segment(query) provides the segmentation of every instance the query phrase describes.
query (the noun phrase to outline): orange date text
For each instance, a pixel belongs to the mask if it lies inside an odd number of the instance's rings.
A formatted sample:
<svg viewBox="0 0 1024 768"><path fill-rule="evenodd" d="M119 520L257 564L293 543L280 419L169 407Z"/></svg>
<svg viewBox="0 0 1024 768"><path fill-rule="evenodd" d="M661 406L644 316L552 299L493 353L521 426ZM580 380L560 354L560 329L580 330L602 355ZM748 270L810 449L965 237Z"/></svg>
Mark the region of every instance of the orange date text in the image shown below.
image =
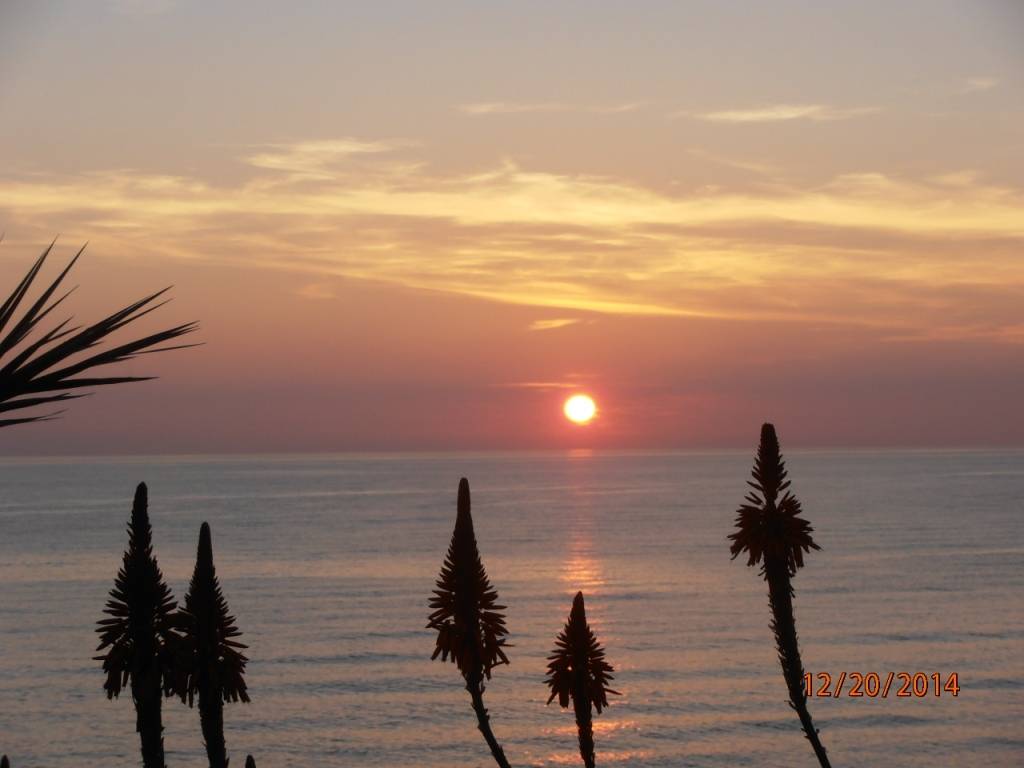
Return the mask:
<svg viewBox="0 0 1024 768"><path fill-rule="evenodd" d="M807 672L803 677L805 695L810 698L816 697L887 698L919 698L949 696L956 697L960 694L959 673L896 672L880 673L842 672L835 675L824 672L814 674Z"/></svg>

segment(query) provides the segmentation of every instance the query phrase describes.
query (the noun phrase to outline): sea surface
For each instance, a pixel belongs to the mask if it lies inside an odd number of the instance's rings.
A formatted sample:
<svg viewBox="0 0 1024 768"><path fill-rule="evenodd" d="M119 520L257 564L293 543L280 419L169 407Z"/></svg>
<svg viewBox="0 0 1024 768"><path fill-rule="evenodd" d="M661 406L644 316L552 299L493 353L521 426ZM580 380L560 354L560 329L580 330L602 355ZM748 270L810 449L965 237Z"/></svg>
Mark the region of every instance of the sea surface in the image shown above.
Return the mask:
<svg viewBox="0 0 1024 768"><path fill-rule="evenodd" d="M248 644L250 702L225 709L227 745L237 767L252 752L259 766L444 768L492 765L455 666L430 659L435 639L425 627L430 594L452 532L458 479L470 478L477 537L485 566L507 609L511 664L496 669L484 697L512 766L579 765L572 714L546 703L545 661L577 590L585 592L588 615L616 670L618 696L596 721L597 765L791 768L816 764L787 698L770 631L766 587L756 569L730 559L727 538L750 471L752 453L572 453L360 456L168 457L0 460L0 748L15 768L127 766L140 764L131 696L106 700L93 631L120 563L135 484L148 482L156 554L177 599L187 590L200 522L210 521L221 585ZM812 673L890 673L958 674L959 695L895 696L817 698L809 706L835 766L1023 766L1024 758L1024 452L792 452L787 456L793 485L821 546L794 580L796 615L805 666ZM197 712L169 699L163 709L169 767L205 765Z"/></svg>

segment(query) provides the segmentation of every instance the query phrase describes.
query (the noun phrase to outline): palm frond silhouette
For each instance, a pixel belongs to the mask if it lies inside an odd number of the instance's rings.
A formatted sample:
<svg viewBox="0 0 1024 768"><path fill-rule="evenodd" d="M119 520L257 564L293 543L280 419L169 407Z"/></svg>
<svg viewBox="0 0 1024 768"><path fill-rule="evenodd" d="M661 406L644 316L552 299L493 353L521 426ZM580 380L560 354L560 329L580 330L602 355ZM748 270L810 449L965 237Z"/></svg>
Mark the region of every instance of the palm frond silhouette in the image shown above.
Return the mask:
<svg viewBox="0 0 1024 768"><path fill-rule="evenodd" d="M173 664L180 638L174 630L177 623L176 604L160 570L152 549L152 533L148 513L148 493L146 483L140 483L136 490L128 529L129 543L104 612L110 617L99 621L100 643L96 651L109 650L94 659L102 661L106 679L104 686L108 699L116 697L130 684L137 715L136 729L140 736L143 763L146 768L164 768L164 751L162 733L162 696L173 687L175 676Z"/></svg>
<svg viewBox="0 0 1024 768"><path fill-rule="evenodd" d="M426 628L437 630L436 646L431 659L452 660L463 675L478 721L478 726L499 766L509 768L508 762L491 729L487 711L483 704L484 679L490 679L492 668L508 663L504 606L498 604L498 594L489 581L479 553L473 527L469 484L467 478L461 478L458 489L456 522L450 545L429 604L431 611Z"/></svg>
<svg viewBox="0 0 1024 768"><path fill-rule="evenodd" d="M190 707L198 697L201 727L211 768L226 768L228 764L223 728L223 706L225 702L249 701L244 675L247 658L240 652L247 647L238 641L241 634L224 598L214 567L210 527L205 521L201 526L195 568L185 600L185 632L183 669L187 670L187 679L179 692L183 701L187 701Z"/></svg>
<svg viewBox="0 0 1024 768"><path fill-rule="evenodd" d="M575 596L567 623L556 639L556 645L548 659L548 676L544 682L552 689L547 704L557 697L561 708L568 708L571 699L576 719L580 754L586 768L593 768L596 760L592 721L592 706L599 715L608 704L608 694L620 694L608 686L613 677L613 667L605 660L605 652L587 622L583 592L578 592Z"/></svg>
<svg viewBox="0 0 1024 768"><path fill-rule="evenodd" d="M774 633L778 655L788 690L790 705L797 713L804 731L822 767L831 767L808 710L803 667L799 649L793 606L794 592L791 579L804 564L803 556L812 549L819 550L811 535L813 528L801 515L801 505L789 489L790 484L774 426L766 422L762 427L760 441L749 485L753 488L737 512L736 531L728 537L733 540L730 549L733 559L745 551L748 567L761 563L761 574L769 585L769 600L772 617L771 627Z"/></svg>
<svg viewBox="0 0 1024 768"><path fill-rule="evenodd" d="M52 243L40 256L0 307L0 414L62 403L84 396L79 390L114 384L142 381L154 378L150 376L107 376L85 375L94 369L130 360L141 354L168 351L197 345L191 344L159 346L197 330L197 323L185 323L98 351L89 352L117 331L164 305L168 300L158 300L170 289L164 289L132 303L96 323L86 326L69 326L71 317L59 322L44 333L33 334L44 320L68 298L74 288L54 297L64 280L83 252L83 246L60 273L22 313L16 320L18 312L52 249ZM0 427L53 419L64 411L59 410L0 419Z"/></svg>

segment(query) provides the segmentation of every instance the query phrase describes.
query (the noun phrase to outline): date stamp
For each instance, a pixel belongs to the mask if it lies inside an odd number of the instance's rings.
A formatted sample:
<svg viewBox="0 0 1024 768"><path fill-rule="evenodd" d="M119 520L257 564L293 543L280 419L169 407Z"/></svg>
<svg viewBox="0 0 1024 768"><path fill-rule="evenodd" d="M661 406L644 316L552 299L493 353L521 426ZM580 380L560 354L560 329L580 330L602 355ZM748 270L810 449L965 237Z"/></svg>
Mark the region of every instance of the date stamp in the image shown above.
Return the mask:
<svg viewBox="0 0 1024 768"><path fill-rule="evenodd" d="M825 672L813 673L804 673L804 687L807 698L824 697L839 698L843 696L854 698L918 698L950 696L958 697L960 690L958 673L943 674L938 672L889 672L884 676L878 673L842 672L835 676Z"/></svg>

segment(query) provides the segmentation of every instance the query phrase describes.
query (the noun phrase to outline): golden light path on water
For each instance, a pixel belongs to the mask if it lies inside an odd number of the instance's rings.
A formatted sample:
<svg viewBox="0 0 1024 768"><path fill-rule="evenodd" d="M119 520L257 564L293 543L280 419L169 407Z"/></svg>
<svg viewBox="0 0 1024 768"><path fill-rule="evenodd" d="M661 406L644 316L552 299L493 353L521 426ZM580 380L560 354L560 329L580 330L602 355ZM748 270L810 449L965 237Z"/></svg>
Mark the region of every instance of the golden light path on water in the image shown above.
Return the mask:
<svg viewBox="0 0 1024 768"><path fill-rule="evenodd" d="M603 644L606 639L601 629L602 606L601 597L607 587L607 580L602 563L595 551L592 514L588 514L585 501L584 508L575 515L561 576L567 596L583 591L586 602L588 621ZM655 754L650 750L617 749L612 745L618 732L639 730L639 724L636 720L616 717L615 704L626 698L615 696L600 716L594 713L593 728L595 739L603 743L600 753L602 763L620 763L648 759ZM560 724L543 729L544 734L557 736L568 744L575 743L577 728L573 716L567 716ZM574 765L580 762L579 751L574 749L561 749L547 754L544 759L544 765ZM571 454L578 458L591 455L591 451L575 451ZM569 601L567 597L566 606L568 611ZM610 659L614 667L615 659Z"/></svg>

